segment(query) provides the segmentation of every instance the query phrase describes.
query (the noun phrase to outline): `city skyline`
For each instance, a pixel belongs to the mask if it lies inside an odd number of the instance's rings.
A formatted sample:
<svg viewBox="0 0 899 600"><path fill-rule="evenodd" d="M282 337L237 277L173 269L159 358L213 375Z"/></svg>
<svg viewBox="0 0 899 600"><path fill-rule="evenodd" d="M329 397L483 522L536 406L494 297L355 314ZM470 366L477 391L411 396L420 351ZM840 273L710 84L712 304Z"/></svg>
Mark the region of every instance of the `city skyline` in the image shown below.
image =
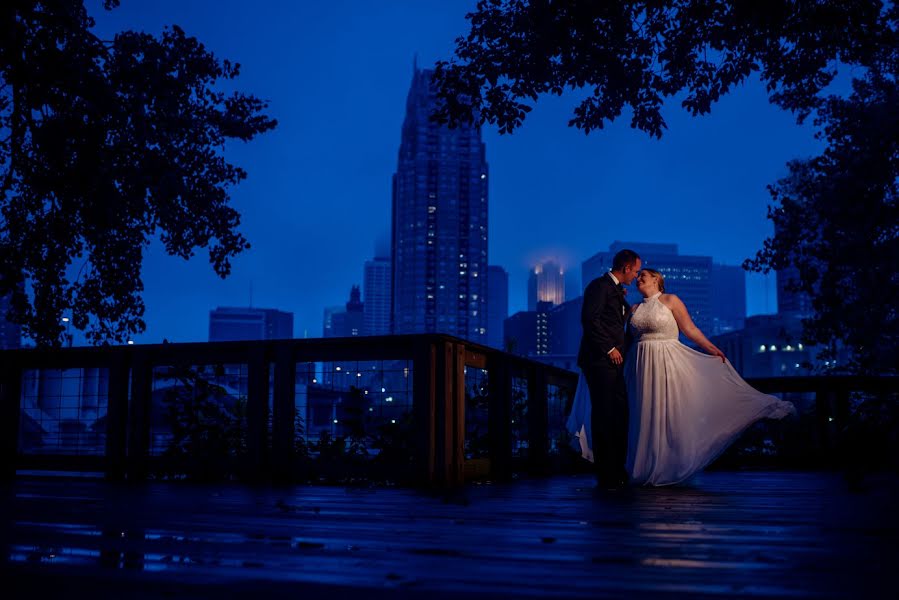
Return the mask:
<svg viewBox="0 0 899 600"><path fill-rule="evenodd" d="M380 7L337 2L324 6L283 6L255 12L238 2L216 3L216 19L210 19L206 3L126 3L110 13L91 7L103 36L127 28L159 33L165 24L178 24L220 56L243 64L238 85L268 99L280 128L248 145L228 146L228 156L250 173L247 180L232 190L233 205L244 215L242 229L254 247L235 260L231 277L219 281L201 253L189 262L166 256L157 242L147 251L144 274L147 330L135 342L198 341L205 338L208 311L218 305L245 306L252 287L253 303L295 313L296 337L319 335L323 308L341 303L350 285L362 283L364 261L370 258L372 243L389 230L391 172L395 169L405 97L415 55L421 67L451 56L454 38L468 30L464 15L475 3L399 2ZM587 136L566 126L578 94L542 99L524 127L512 136L501 136L489 126L483 130L490 166L490 263L503 266L509 274L509 314L526 308L526 279L531 265L544 256L557 256L567 271L616 239L674 240L685 254L711 255L719 263L737 264L754 253L771 230L765 214L769 198L764 187L786 173L786 161L818 151L810 126L797 127L792 116L768 104L763 87L754 79L721 100L707 117L692 118L671 101L666 111L669 128L659 142L629 129L626 115L605 130ZM772 274L765 294L765 277L749 276L747 283L747 315L776 311L776 286ZM294 263L305 264L303 278L287 276ZM240 23L242 35L234 35L234 24Z"/></svg>

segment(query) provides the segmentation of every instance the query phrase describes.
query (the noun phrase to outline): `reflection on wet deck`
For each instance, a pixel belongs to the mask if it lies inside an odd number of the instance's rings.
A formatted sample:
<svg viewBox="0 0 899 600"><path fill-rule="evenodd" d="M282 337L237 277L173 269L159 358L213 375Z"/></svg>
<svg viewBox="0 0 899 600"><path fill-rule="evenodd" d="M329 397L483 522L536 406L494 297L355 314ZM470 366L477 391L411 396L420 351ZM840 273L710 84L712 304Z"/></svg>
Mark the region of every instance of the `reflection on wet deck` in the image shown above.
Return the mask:
<svg viewBox="0 0 899 600"><path fill-rule="evenodd" d="M413 490L318 487L261 488L234 485L148 484L126 486L94 481L16 481L3 489L4 577L32 597L40 592L112 597L123 595L193 597L199 594L315 597L350 591L373 596L440 598L460 595L585 597L650 595L859 596L885 595L895 587L891 571L897 563L896 477L872 478L863 492L849 492L838 475L826 473L717 473L702 474L690 487L634 490L622 495L594 497L590 477L581 476L470 486L448 498Z"/></svg>

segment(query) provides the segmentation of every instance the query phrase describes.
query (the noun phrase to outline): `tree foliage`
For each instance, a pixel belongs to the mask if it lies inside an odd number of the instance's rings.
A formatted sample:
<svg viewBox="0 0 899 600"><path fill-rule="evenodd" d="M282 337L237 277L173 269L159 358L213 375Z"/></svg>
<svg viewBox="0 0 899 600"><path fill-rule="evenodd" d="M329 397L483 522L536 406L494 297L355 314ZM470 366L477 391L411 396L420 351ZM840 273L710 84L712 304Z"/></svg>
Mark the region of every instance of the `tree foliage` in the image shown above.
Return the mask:
<svg viewBox="0 0 899 600"><path fill-rule="evenodd" d="M827 356L834 358L835 341L851 350L854 372L895 372L897 368L896 350L899 346L899 316L897 312L899 290L899 92L896 79L870 72L865 78L856 80L849 98L829 97L818 109L819 136L827 140L827 149L818 157L789 163L789 175L768 188L774 201L767 212L775 227L775 234L746 266L758 271L796 266L800 274L793 288L810 296L815 314L805 322L806 341L828 348Z"/></svg>
<svg viewBox="0 0 899 600"><path fill-rule="evenodd" d="M222 277L229 275L232 258L250 246L238 229L241 217L229 203L229 188L245 178L247 173L224 159L225 142L234 139L247 141L277 125L265 112L267 103L249 94L218 91L216 83L239 77L240 65L220 59L175 25L158 36L126 30L105 41L92 32L95 23L81 2L62 0L16 0L0 9L0 294L12 293L13 319L23 324L23 332L42 345L58 344L64 332L60 317L71 314L72 324L96 343L124 340L144 329L141 264L147 245L158 236L168 253L188 259L198 248L207 248L213 269ZM119 0L105 0L105 9L116 8Z"/></svg>
<svg viewBox="0 0 899 600"><path fill-rule="evenodd" d="M713 0L598 1L588 0L481 0L469 17L471 32L458 39L454 59L437 64L434 79L440 105L432 118L452 126L465 121L494 124L501 133L510 133L520 126L541 95L580 91L581 98L568 125L592 132L630 111L631 126L657 138L667 129L661 108L673 96L694 116L708 113L719 98L752 76L762 79L772 103L795 114L800 123L812 115L819 137L828 143L823 155L789 164L790 175L770 187L775 234L745 267L761 271L798 266L802 290L810 294L816 313L806 324L806 339L832 347L841 342L854 354L856 370L896 370L897 320L895 298L899 297L897 274L897 182L899 178L897 77L899 73L899 6L872 0L778 0L767 2ZM853 93L840 97L831 90L839 67L853 74Z"/></svg>

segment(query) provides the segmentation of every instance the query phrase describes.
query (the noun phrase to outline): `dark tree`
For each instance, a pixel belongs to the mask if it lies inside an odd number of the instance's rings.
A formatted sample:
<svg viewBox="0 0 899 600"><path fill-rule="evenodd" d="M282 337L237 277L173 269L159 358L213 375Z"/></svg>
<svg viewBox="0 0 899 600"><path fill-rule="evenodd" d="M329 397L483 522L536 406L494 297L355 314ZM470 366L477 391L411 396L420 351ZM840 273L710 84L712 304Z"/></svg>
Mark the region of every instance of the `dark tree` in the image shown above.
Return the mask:
<svg viewBox="0 0 899 600"><path fill-rule="evenodd" d="M854 353L856 370L896 370L897 325L896 300L899 294L897 275L897 182L899 178L897 78L899 67L899 5L871 0L783 0L767 2L711 0L608 1L582 0L481 0L469 19L472 31L458 40L454 60L437 64L434 81L441 104L433 118L451 126L467 120L496 125L501 133L514 132L542 95L578 91L580 99L569 124L590 133L629 111L632 127L659 138L667 126L661 112L666 99L676 97L693 116L708 113L720 97L753 75L762 79L772 103L794 113L800 123L811 115L828 148L820 157L790 164L790 176L771 187L773 203L768 214L776 226L775 234L745 267L763 271L794 265L801 271L801 289L810 294L817 315L806 324L806 339L832 347L842 343ZM854 75L852 95L835 97L829 88L841 67Z"/></svg>
<svg viewBox="0 0 899 600"><path fill-rule="evenodd" d="M800 273L794 289L810 295L815 315L805 322L806 342L821 344L827 351L823 355L835 359L836 342L853 351L852 371L876 373L899 371L896 353L899 348L899 192L899 85L896 80L873 72L854 82L852 94L847 98L829 97L818 110L819 136L827 140L827 148L821 156L789 163L790 175L769 187L773 202L767 215L774 222L775 234L746 266L763 271L795 265Z"/></svg>
<svg viewBox="0 0 899 600"><path fill-rule="evenodd" d="M223 278L229 274L231 258L250 246L238 230L240 215L229 205L229 188L246 177L245 171L225 161L224 149L227 139L249 140L277 124L263 112L268 104L249 94L218 91L216 83L238 77L240 65L219 59L175 25L157 36L127 30L106 41L91 32L95 24L81 2L66 0L12 0L0 9L0 294L13 294L13 317L40 346L58 344L64 333L60 317L71 313L73 325L95 343L124 340L144 329L141 263L146 246L158 236L169 254L188 259L199 248L207 248L214 271ZM104 0L106 10L118 7L118 0Z"/></svg>

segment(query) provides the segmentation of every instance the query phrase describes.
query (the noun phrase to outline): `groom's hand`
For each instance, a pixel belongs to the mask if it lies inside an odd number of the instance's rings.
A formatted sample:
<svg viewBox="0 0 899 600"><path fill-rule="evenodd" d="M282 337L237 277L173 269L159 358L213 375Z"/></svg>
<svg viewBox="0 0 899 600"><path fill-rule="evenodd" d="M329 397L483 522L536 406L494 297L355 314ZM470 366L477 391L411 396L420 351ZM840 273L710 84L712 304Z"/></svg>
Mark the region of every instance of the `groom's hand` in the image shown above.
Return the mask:
<svg viewBox="0 0 899 600"><path fill-rule="evenodd" d="M621 354L617 348L613 348L608 355L611 361L617 366L623 364L623 358Z"/></svg>

